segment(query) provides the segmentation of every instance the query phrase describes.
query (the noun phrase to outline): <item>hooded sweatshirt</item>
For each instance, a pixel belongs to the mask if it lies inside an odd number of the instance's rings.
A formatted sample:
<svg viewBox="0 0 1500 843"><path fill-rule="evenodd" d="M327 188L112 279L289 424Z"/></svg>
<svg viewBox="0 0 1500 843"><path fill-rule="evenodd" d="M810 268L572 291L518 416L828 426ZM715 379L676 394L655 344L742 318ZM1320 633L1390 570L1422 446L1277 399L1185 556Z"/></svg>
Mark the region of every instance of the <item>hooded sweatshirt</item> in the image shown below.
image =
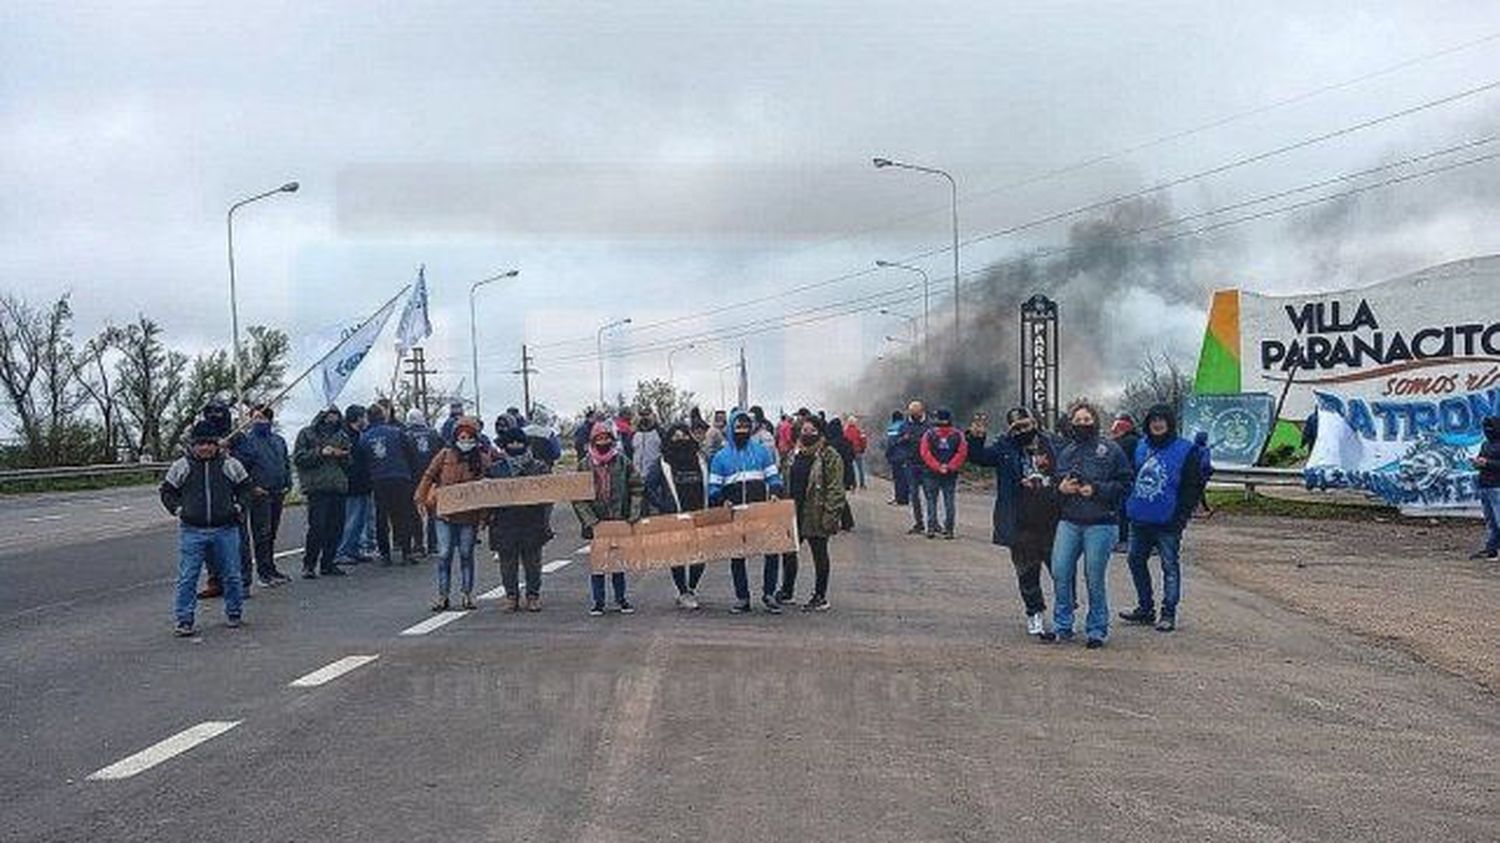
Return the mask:
<svg viewBox="0 0 1500 843"><path fill-rule="evenodd" d="M1478 455L1486 458L1488 464L1478 470L1478 483L1481 488L1500 488L1500 416L1490 416L1483 420L1482 425L1485 441L1481 446Z"/></svg>
<svg viewBox="0 0 1500 843"><path fill-rule="evenodd" d="M737 420L750 417L738 410L730 418L727 427L729 434L723 447L713 455L709 469L709 498L712 506L727 500L738 504L767 501L771 494L781 494L782 481L773 450L754 438L753 426L751 438L742 445L736 442L733 433Z"/></svg>
<svg viewBox="0 0 1500 843"><path fill-rule="evenodd" d="M1059 482L1070 475L1095 488L1091 498L1078 494L1061 496L1061 516L1063 520L1086 526L1117 523L1121 503L1129 492L1133 476L1133 472L1129 459L1115 442L1100 438L1097 432L1084 439L1072 439L1062 450L1058 457L1058 472Z"/></svg>
<svg viewBox="0 0 1500 843"><path fill-rule="evenodd" d="M344 429L341 412L334 410L320 414L313 423L298 433L293 451L293 462L296 467L300 489L303 494L329 493L342 495L348 492L347 472L351 457L347 455L327 456L321 452L325 446L352 452L352 444ZM338 413L338 420L325 422L324 418Z"/></svg>
<svg viewBox="0 0 1500 843"><path fill-rule="evenodd" d="M654 510L667 514L702 510L708 506L707 486L708 474L707 463L686 424L676 423L665 431L663 450L660 458L646 473L646 493ZM686 441L680 445L673 445L674 437L686 436Z"/></svg>
<svg viewBox="0 0 1500 843"><path fill-rule="evenodd" d="M1195 445L1177 435L1176 417L1171 408L1165 405L1151 407L1145 418L1144 435L1138 444L1134 462L1139 467L1126 504L1126 513L1131 522L1179 530L1184 527L1197 505L1203 486L1201 464ZM1149 431L1154 419L1164 419L1167 425L1167 432L1159 437Z"/></svg>

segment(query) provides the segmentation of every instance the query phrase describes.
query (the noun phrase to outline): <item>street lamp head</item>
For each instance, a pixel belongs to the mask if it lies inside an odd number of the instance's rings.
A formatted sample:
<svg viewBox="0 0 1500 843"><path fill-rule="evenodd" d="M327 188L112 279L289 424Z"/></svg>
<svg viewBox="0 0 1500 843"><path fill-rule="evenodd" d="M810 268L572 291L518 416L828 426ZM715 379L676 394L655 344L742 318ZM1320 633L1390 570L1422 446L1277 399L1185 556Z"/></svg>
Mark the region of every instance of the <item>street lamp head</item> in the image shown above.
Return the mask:
<svg viewBox="0 0 1500 843"><path fill-rule="evenodd" d="M298 191L300 184L296 180L283 185L278 189L282 192L292 193Z"/></svg>
<svg viewBox="0 0 1500 843"><path fill-rule="evenodd" d="M885 268L893 266L891 262L884 260L876 260L874 264L878 267Z"/></svg>
<svg viewBox="0 0 1500 843"><path fill-rule="evenodd" d="M892 162L890 159L879 157L873 158L873 165L877 168L881 168L891 166Z"/></svg>
<svg viewBox="0 0 1500 843"><path fill-rule="evenodd" d="M632 318L627 317L627 318L622 319L621 324L631 324L633 320L632 319Z"/></svg>
<svg viewBox="0 0 1500 843"><path fill-rule="evenodd" d="M499 277L504 278L510 278L518 276L520 270L516 269L512 269L504 273Z"/></svg>

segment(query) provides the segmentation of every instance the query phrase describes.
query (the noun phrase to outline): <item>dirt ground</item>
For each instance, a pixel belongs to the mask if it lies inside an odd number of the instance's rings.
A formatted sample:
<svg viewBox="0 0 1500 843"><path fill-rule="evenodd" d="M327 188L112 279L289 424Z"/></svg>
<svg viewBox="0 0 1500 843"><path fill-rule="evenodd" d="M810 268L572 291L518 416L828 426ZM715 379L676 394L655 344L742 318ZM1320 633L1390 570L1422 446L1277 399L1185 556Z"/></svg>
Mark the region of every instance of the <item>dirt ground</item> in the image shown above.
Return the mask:
<svg viewBox="0 0 1500 843"><path fill-rule="evenodd" d="M1192 522L1187 537L1188 564L1200 564L1225 581L1270 598L1295 610L1398 648L1442 669L1470 678L1494 692L1500 688L1500 563L1468 560L1467 555L1482 542L1481 526L1471 521L1369 523L1328 519L1313 520L1222 514Z"/></svg>

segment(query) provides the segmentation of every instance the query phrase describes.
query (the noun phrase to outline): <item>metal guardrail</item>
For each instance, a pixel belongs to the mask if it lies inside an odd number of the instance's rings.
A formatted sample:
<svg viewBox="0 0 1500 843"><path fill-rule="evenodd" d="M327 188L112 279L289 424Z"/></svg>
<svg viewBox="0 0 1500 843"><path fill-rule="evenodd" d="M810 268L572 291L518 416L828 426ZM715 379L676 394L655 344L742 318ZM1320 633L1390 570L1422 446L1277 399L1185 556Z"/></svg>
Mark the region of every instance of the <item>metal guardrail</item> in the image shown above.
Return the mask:
<svg viewBox="0 0 1500 843"><path fill-rule="evenodd" d="M1254 495L1257 486L1304 488L1304 476L1302 469L1286 468L1252 467L1221 467L1215 466L1210 485L1224 485L1243 486L1247 497Z"/></svg>
<svg viewBox="0 0 1500 843"><path fill-rule="evenodd" d="M145 473L156 474L165 473L172 463L166 462L144 462L140 463L126 463L6 470L0 471L0 482L33 480L42 481L88 477L139 474Z"/></svg>

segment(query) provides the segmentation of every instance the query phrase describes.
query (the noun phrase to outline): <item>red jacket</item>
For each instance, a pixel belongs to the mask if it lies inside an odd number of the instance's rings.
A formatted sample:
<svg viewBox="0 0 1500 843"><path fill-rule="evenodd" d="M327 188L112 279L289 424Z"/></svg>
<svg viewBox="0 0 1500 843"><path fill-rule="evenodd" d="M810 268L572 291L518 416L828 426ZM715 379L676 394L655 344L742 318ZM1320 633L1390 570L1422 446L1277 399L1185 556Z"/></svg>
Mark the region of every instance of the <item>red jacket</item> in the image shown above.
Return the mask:
<svg viewBox="0 0 1500 843"><path fill-rule="evenodd" d="M854 423L850 422L845 424L843 430L844 436L851 446L855 455L861 455L866 451L868 444L868 438L860 428Z"/></svg>
<svg viewBox="0 0 1500 843"><path fill-rule="evenodd" d="M940 470L945 466L948 473L956 473L966 462L968 454L968 444L964 433L950 424L931 428L922 437L919 450L920 456L927 468L935 473L945 473Z"/></svg>

